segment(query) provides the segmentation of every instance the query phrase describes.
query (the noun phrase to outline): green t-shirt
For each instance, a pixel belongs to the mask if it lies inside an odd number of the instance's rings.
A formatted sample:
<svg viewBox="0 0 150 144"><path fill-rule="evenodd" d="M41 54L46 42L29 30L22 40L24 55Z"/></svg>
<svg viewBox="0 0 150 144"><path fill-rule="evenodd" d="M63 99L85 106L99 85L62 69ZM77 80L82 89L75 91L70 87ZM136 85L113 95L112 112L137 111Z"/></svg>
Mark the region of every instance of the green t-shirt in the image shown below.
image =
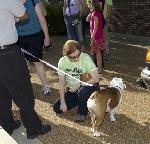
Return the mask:
<svg viewBox="0 0 150 144"><path fill-rule="evenodd" d="M113 5L112 0L105 0L105 2L103 14L106 19L107 17L108 13L107 9L109 4L111 7Z"/></svg>
<svg viewBox="0 0 150 144"><path fill-rule="evenodd" d="M95 71L97 69L93 61L89 55L85 53L81 53L80 58L79 56L79 61L77 62L71 62L67 56L62 57L59 61L58 66L59 69L76 78L80 79L80 74L85 73L89 72L88 73ZM72 86L78 83L77 81L67 76L65 77L66 79L66 86L70 88ZM58 74L62 74L62 75L64 74L60 73Z"/></svg>

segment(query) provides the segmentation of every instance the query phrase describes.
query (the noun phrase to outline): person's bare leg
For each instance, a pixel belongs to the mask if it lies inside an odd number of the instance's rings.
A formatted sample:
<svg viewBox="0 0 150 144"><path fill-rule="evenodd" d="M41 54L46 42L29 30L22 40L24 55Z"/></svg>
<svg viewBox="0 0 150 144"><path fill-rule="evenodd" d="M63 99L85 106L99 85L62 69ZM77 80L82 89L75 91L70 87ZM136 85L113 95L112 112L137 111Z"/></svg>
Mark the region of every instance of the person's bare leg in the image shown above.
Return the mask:
<svg viewBox="0 0 150 144"><path fill-rule="evenodd" d="M50 91L50 90L47 84L46 75L43 63L39 62L34 62L35 67L36 71L36 72L38 75L41 81L43 89L42 89L44 94L48 94Z"/></svg>
<svg viewBox="0 0 150 144"><path fill-rule="evenodd" d="M103 52L99 51L96 53L97 65L100 75L103 71L102 62L102 53Z"/></svg>
<svg viewBox="0 0 150 144"><path fill-rule="evenodd" d="M105 45L106 55L109 54L110 54L109 45L109 38L108 25L108 21L104 28L104 37Z"/></svg>
<svg viewBox="0 0 150 144"><path fill-rule="evenodd" d="M34 62L36 72L38 75L41 81L42 85L44 85L47 81L46 80L46 76L44 68L44 65L40 62Z"/></svg>

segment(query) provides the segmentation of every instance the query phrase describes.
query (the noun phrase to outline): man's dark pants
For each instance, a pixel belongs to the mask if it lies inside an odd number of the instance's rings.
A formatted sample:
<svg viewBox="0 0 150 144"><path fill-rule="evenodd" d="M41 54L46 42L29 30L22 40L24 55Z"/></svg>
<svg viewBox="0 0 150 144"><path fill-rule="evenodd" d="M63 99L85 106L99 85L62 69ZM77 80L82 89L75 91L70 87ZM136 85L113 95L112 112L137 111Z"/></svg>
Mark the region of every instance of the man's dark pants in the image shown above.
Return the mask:
<svg viewBox="0 0 150 144"><path fill-rule="evenodd" d="M10 47L5 49L0 49L0 123L5 130L7 131L11 130L12 126L13 124L14 126L14 119L11 111L12 105L12 99L19 108L20 110L21 121L22 119L23 124L26 128L28 133L33 133L39 131L41 128L41 122L37 114L34 109L34 106L35 102L32 87L29 76L29 74L25 60L23 54L18 46L14 45Z"/></svg>

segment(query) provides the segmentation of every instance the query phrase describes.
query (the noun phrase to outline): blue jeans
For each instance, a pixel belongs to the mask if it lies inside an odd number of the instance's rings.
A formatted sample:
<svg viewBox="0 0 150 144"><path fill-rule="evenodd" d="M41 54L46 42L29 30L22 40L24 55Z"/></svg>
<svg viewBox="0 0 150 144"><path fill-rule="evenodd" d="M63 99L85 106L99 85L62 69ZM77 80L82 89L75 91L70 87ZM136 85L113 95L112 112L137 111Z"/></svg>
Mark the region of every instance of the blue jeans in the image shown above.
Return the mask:
<svg viewBox="0 0 150 144"><path fill-rule="evenodd" d="M82 30L83 38L85 41L86 28L86 16L83 16L82 19Z"/></svg>
<svg viewBox="0 0 150 144"><path fill-rule="evenodd" d="M81 23L74 26L72 26L70 18L70 16L64 15L64 21L66 25L67 31L68 40L69 39L78 41L81 45L84 45L84 40L82 32L82 21L80 22Z"/></svg>
<svg viewBox="0 0 150 144"><path fill-rule="evenodd" d="M65 100L67 107L68 110L72 109L73 107L78 106L77 113L82 115L86 116L88 112L87 105L87 101L92 93L98 89L98 85L94 85L96 86L84 86L80 88L78 92L72 93L68 91L65 94ZM58 98L55 103L53 109L56 113L62 113L62 111L60 109L60 98Z"/></svg>

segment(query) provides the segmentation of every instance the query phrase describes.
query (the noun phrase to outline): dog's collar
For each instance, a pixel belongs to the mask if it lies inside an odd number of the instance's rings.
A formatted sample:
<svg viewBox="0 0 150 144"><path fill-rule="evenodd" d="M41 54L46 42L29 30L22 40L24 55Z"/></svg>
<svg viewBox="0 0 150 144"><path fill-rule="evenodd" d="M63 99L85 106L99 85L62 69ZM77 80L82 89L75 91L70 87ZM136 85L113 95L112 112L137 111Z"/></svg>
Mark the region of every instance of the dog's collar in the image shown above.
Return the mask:
<svg viewBox="0 0 150 144"><path fill-rule="evenodd" d="M115 86L109 85L110 88L115 88L121 92L122 92L122 88L118 86Z"/></svg>

